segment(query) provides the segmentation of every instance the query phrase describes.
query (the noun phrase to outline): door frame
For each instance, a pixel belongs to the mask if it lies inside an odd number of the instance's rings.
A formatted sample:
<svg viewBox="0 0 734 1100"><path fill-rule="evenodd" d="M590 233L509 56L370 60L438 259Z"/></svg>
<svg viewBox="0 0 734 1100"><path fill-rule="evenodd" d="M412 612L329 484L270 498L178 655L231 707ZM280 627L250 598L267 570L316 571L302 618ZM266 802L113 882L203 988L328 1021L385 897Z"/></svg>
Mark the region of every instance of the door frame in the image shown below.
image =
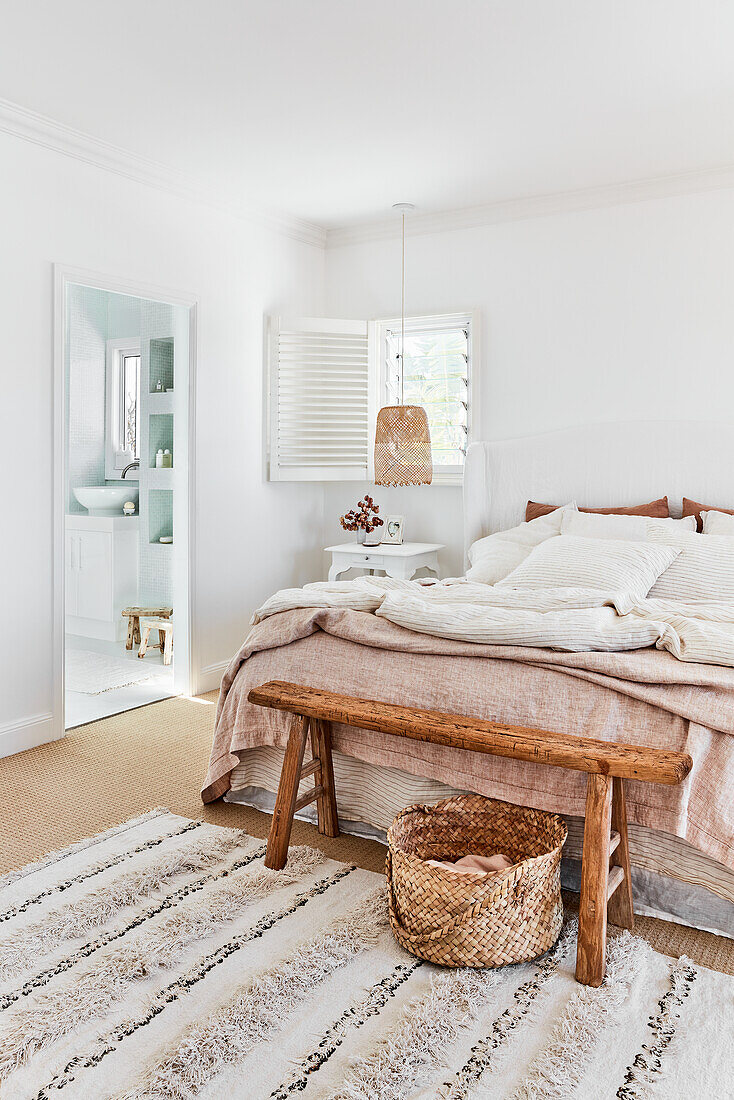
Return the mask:
<svg viewBox="0 0 734 1100"><path fill-rule="evenodd" d="M192 695L198 692L199 670L194 581L195 573L195 420L196 366L198 358L198 297L191 293L54 262L53 267L54 294L53 343L53 599L53 740L65 736L65 609L66 423L66 391L65 358L67 331L67 303L69 286L78 285L188 308L189 326L188 399L188 529L186 571L188 599L187 628L188 638L188 666L185 670L186 693Z"/></svg>

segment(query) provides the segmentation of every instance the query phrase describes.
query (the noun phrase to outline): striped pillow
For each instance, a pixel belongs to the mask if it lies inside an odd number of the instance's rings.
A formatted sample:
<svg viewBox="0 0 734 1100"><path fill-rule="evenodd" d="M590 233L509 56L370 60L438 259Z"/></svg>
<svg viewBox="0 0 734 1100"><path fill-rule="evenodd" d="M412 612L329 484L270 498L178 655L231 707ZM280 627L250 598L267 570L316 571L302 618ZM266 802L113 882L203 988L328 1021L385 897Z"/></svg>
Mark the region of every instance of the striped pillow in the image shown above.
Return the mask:
<svg viewBox="0 0 734 1100"><path fill-rule="evenodd" d="M561 535L550 539L536 547L522 564L495 587L513 589L588 588L611 593L626 592L636 599L643 599L659 577L670 565L680 552L677 547L624 540L608 540Z"/></svg>
<svg viewBox="0 0 734 1100"><path fill-rule="evenodd" d="M734 601L734 540L731 536L690 534L672 535L662 529L649 534L650 543L672 546L680 550L680 554L657 581L649 594L650 598L671 600L681 602L709 602Z"/></svg>

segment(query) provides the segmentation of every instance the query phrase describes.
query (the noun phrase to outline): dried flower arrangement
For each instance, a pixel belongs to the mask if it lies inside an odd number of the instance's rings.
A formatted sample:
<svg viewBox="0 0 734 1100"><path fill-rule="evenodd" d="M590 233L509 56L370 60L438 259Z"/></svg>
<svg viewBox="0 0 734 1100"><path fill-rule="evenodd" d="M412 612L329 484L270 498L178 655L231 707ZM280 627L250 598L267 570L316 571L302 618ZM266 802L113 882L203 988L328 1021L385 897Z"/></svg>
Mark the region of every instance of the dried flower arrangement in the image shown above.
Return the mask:
<svg viewBox="0 0 734 1100"><path fill-rule="evenodd" d="M379 527L383 526L383 521L379 516L379 506L375 504L372 497L366 495L363 500L359 501L355 508L340 517L340 523L344 530L355 532L364 537L362 533L370 534Z"/></svg>

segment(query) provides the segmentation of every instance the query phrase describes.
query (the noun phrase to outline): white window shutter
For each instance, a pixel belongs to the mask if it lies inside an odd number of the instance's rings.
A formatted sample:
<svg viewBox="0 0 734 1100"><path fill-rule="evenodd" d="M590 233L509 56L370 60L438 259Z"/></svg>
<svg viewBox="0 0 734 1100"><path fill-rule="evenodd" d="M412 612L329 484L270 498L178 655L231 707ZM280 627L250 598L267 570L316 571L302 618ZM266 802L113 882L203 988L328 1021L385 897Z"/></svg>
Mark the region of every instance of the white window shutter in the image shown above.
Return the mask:
<svg viewBox="0 0 734 1100"><path fill-rule="evenodd" d="M372 466L371 426L376 387L370 367L367 321L355 320L274 317L270 319L270 480L290 481L368 480Z"/></svg>

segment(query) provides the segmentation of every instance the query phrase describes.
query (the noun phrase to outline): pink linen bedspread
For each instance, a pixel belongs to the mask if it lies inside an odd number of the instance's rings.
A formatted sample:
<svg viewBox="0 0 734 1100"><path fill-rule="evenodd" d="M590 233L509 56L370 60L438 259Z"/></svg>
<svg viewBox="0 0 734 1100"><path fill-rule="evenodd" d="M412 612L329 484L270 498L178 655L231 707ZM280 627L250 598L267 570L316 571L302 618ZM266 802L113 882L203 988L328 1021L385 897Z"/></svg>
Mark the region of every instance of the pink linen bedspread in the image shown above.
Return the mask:
<svg viewBox="0 0 734 1100"><path fill-rule="evenodd" d="M621 653L593 652L573 653L452 641L412 632L366 612L331 609L299 609L275 615L255 625L229 666L222 681L209 769L202 791L204 803L220 798L229 788L231 770L239 763L237 753L256 745L286 745L289 714L252 705L246 700L250 688L275 678L367 698L614 741L687 751L695 763L684 784L673 786L627 781L628 820L685 838L708 855L734 870L734 668L682 663L667 653L652 649ZM429 744L336 724L333 735L334 749L367 762L388 765L486 795L555 812L584 815L585 776L579 773Z"/></svg>

